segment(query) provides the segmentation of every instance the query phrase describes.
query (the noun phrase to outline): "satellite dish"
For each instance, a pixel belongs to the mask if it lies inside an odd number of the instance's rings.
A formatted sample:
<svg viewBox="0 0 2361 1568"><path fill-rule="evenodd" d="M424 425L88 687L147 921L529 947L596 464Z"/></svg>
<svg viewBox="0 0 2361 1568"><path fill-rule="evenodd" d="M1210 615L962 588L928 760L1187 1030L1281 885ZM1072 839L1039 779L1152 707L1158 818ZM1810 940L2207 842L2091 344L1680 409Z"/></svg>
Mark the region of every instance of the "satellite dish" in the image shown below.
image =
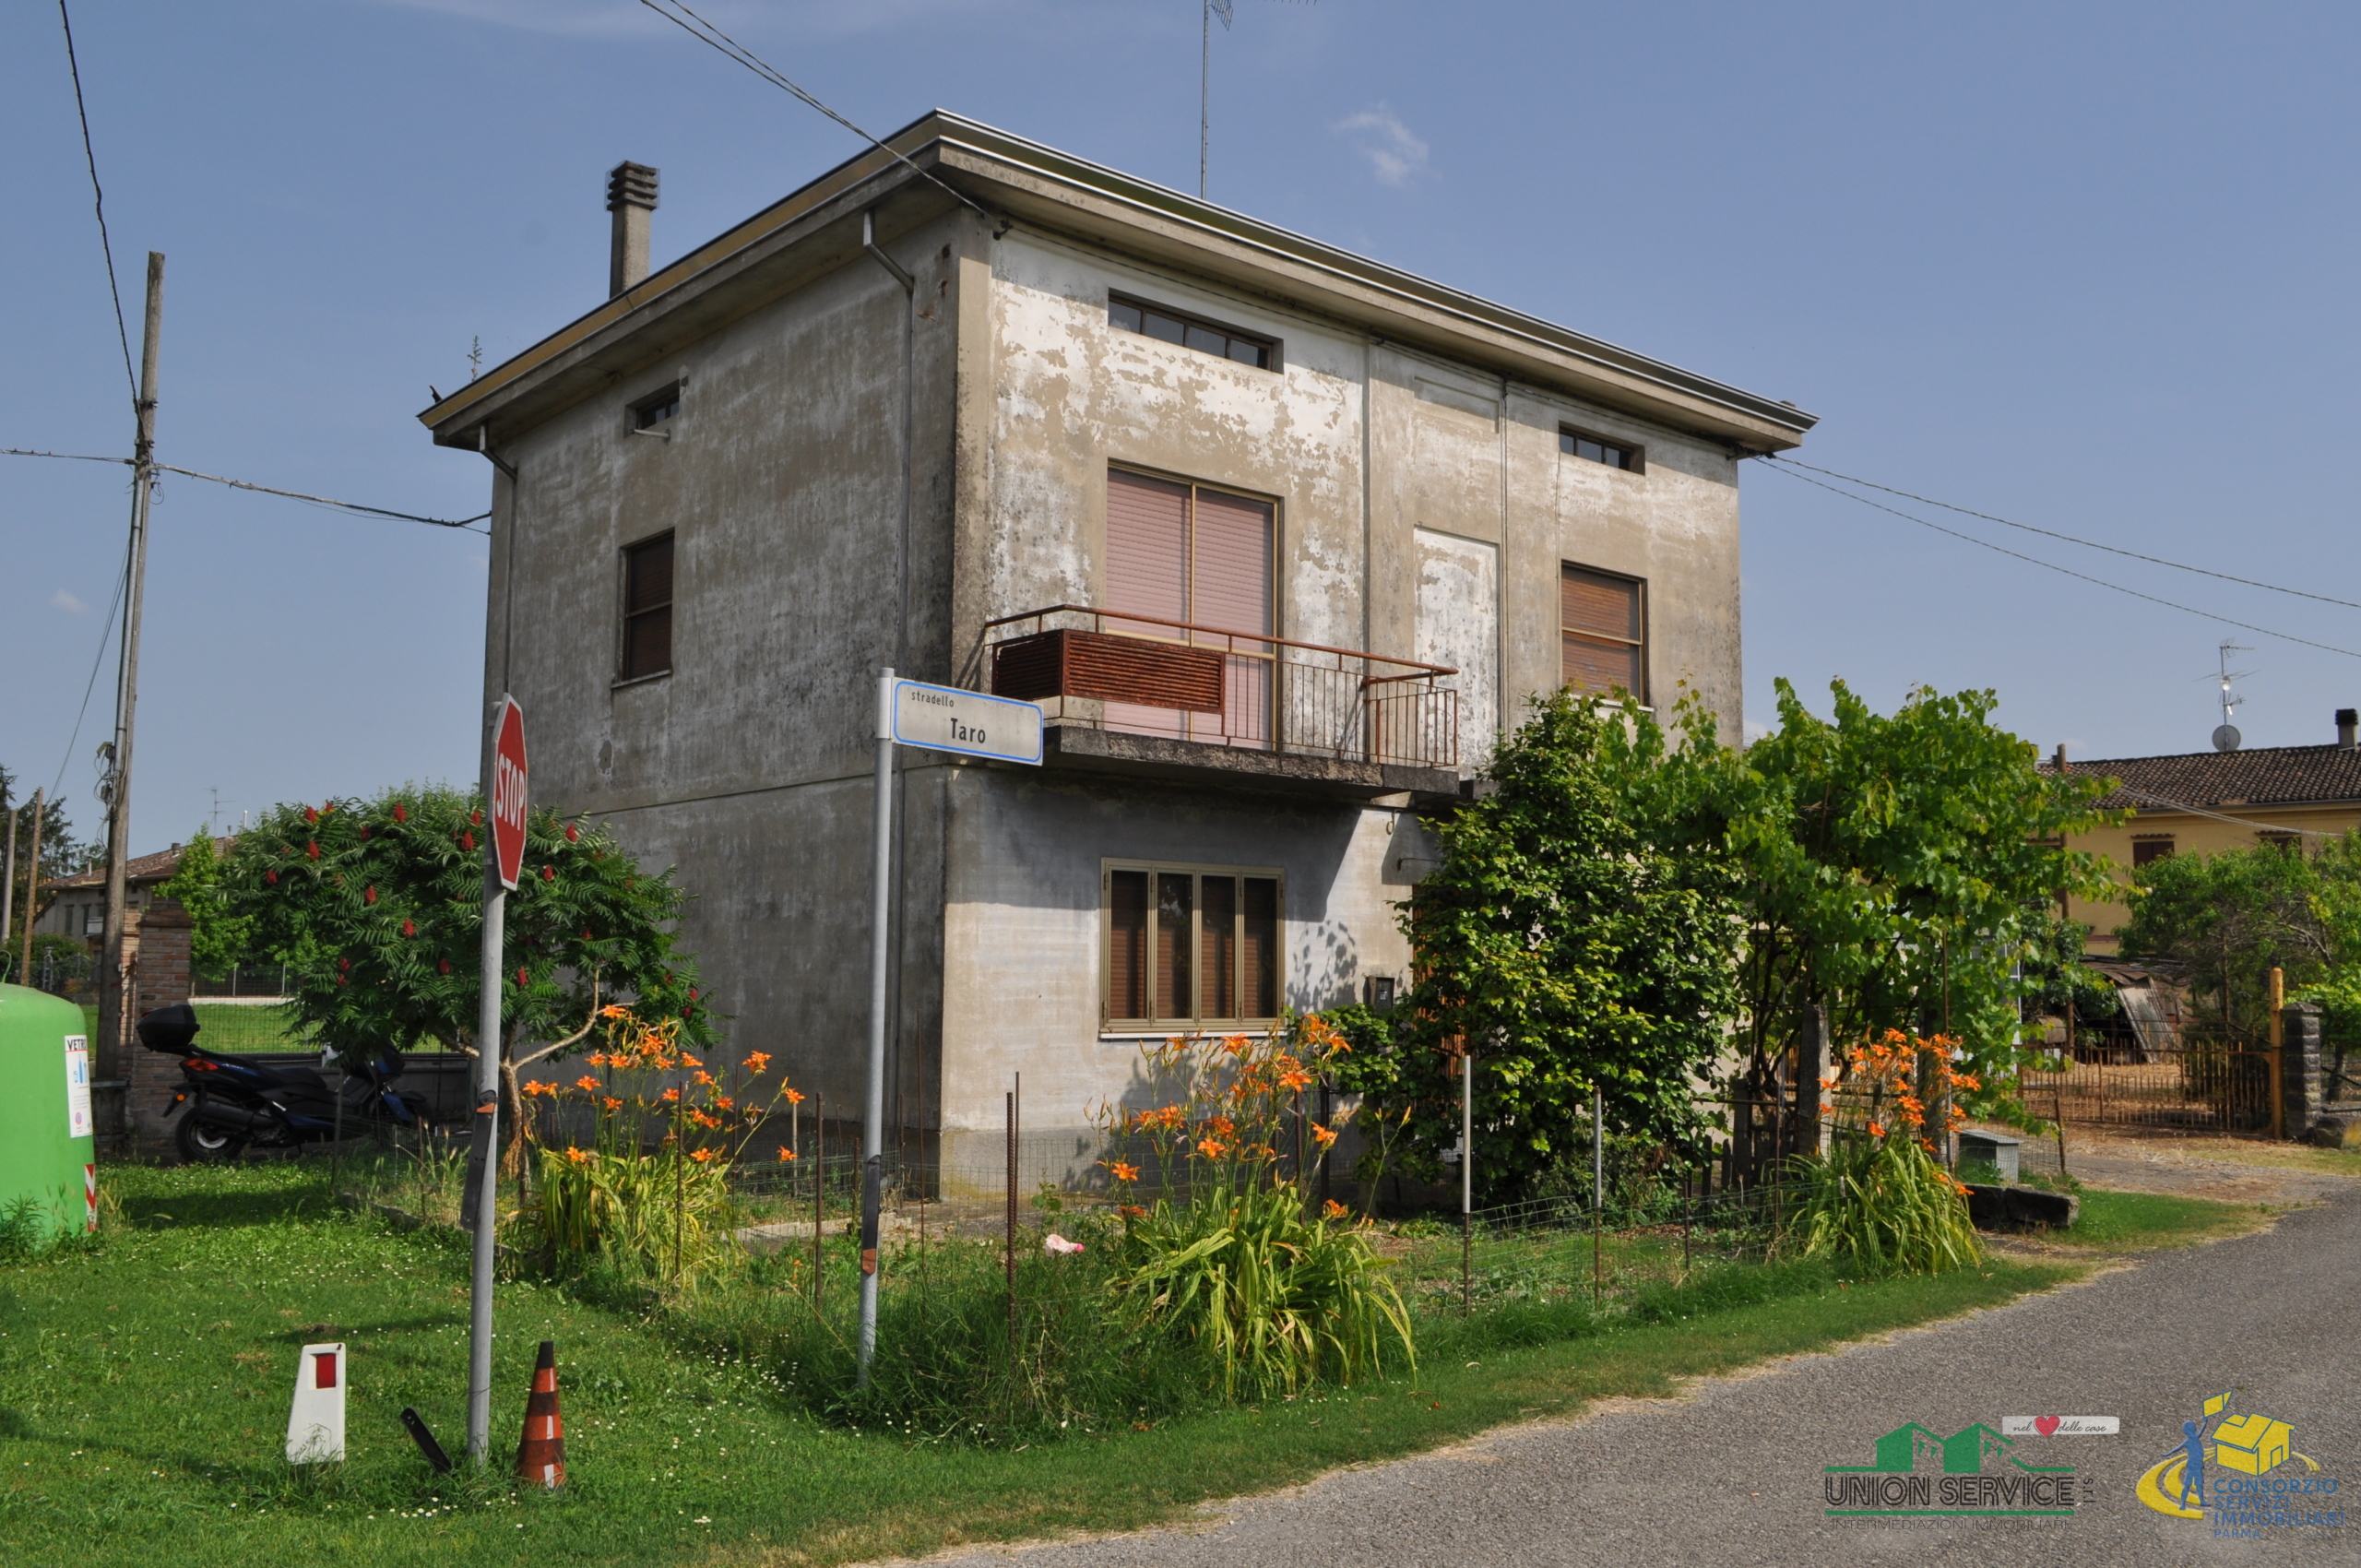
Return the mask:
<svg viewBox="0 0 2361 1568"><path fill-rule="evenodd" d="M2239 731L2233 725L2225 723L2219 726L2213 731L2212 742L2217 752L2231 753L2237 751L2242 743L2242 737Z"/></svg>

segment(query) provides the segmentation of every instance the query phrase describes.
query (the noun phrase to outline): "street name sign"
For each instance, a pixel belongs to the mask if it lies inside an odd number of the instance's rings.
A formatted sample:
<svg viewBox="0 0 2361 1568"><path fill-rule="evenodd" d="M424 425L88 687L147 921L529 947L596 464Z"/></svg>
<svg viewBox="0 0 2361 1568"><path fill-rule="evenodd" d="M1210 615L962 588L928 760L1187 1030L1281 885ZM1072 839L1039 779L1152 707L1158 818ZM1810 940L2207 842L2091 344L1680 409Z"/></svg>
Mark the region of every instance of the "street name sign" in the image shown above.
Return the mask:
<svg viewBox="0 0 2361 1568"><path fill-rule="evenodd" d="M892 680L887 705L888 731L881 737L903 744L954 754L1038 766L1043 761L1043 711L1036 704L908 680Z"/></svg>

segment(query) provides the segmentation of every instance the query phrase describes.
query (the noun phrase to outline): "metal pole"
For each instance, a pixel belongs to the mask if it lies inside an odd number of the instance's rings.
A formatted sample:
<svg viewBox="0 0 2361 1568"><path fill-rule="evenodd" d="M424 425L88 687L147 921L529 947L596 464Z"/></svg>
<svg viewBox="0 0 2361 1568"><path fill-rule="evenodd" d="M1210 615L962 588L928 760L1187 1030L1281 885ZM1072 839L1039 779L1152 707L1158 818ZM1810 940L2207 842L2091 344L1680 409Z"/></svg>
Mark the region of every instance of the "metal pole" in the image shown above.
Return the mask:
<svg viewBox="0 0 2361 1568"><path fill-rule="evenodd" d="M476 1041L476 1110L470 1161L476 1197L471 1281L468 1450L470 1462L480 1468L489 1462L499 1122L499 1077L502 1049L502 971L504 945L504 891L492 862L492 851L487 842L481 962L481 999Z"/></svg>
<svg viewBox="0 0 2361 1568"><path fill-rule="evenodd" d="M825 1095L815 1095L815 1158L813 1164L814 1186L814 1212L813 1241L813 1303L816 1320L821 1316L822 1287L825 1261L823 1236L825 1222Z"/></svg>
<svg viewBox="0 0 2361 1568"><path fill-rule="evenodd" d="M1463 1122L1460 1158L1462 1171L1463 1265L1463 1316L1472 1314L1472 1072L1473 1055L1471 1051L1463 1052Z"/></svg>
<svg viewBox="0 0 2361 1568"><path fill-rule="evenodd" d="M1005 1195L1004 1207L1005 1228L1004 1255L1008 1336L1013 1368L1016 1339L1015 1255L1014 1243L1016 1211L1015 1193L1017 1177L1015 1095L1013 1090L1006 1093L1004 1111L1005 1143Z"/></svg>
<svg viewBox="0 0 2361 1568"><path fill-rule="evenodd" d="M876 690L870 1013L868 1075L864 1114L858 1355L858 1385L867 1387L875 1348L877 1303L877 1265L882 1194L883 1126L891 925L893 719L894 669L881 669Z"/></svg>
<svg viewBox="0 0 2361 1568"><path fill-rule="evenodd" d="M106 979L100 987L101 1015L98 1048L97 1076L116 1083L129 1076L123 1054L126 1030L121 978L125 965L128 838L136 702L150 504L154 479L154 441L164 259L162 253L148 253L141 378L136 402L132 506L126 568L124 630L120 646L115 729L106 785L108 814L106 897L101 944ZM128 1094L122 1096L122 1111L128 1112Z"/></svg>
<svg viewBox="0 0 2361 1568"><path fill-rule="evenodd" d="M1207 191L1207 157L1209 139L1209 78L1211 0L1203 0L1201 24L1201 131L1200 156L1200 200L1205 199Z"/></svg>
<svg viewBox="0 0 2361 1568"><path fill-rule="evenodd" d="M1603 1134L1603 1093L1595 1086L1593 1112L1594 1127L1594 1287L1595 1311L1603 1307L1603 1211L1604 1191Z"/></svg>

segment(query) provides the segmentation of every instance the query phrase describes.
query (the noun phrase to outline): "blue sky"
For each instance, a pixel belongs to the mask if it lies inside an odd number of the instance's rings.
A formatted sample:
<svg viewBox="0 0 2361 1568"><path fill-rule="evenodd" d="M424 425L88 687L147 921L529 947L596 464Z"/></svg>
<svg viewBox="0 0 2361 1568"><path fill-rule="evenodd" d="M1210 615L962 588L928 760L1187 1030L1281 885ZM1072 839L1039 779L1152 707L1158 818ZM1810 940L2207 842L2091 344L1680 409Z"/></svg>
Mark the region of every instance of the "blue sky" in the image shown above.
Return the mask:
<svg viewBox="0 0 2361 1568"><path fill-rule="evenodd" d="M1215 34L1212 196L1227 204L1819 413L1806 459L1983 511L2256 579L2361 600L2352 565L2357 155L2349 95L2361 10L2331 6L1429 5L1238 0L1236 30ZM76 35L135 349L143 253L169 253L159 454L186 467L450 517L483 508L486 465L430 445L414 419L429 386L463 382L472 339L496 362L599 300L605 282L604 171L626 156L663 169L659 264L858 149L848 134L626 0L215 0L205 6L82 1ZM145 851L223 812L475 772L484 545L477 537L348 517L175 479L155 511L133 844ZM2239 631L1964 544L1749 466L1744 498L1748 703L1760 720L1781 674L1816 701L1837 674L1886 707L1915 683L1998 689L2004 723L2090 757L2198 749L2217 719L2211 673L2224 636L2251 646L2239 722L2251 745L2328 741L2333 707L2361 703L2361 659ZM716 0L707 14L872 131L941 105L1182 189L1196 179L1198 0L878 0L816 5ZM128 447L127 396L54 6L24 3L0 16L12 212L0 255L0 445L105 453ZM61 778L77 826L96 824L91 751L111 724L112 659L67 751L122 548L125 477L99 466L0 459L0 758L37 783ZM2361 651L2361 612L2178 573L1929 511L1926 515L2122 586L2317 642Z"/></svg>

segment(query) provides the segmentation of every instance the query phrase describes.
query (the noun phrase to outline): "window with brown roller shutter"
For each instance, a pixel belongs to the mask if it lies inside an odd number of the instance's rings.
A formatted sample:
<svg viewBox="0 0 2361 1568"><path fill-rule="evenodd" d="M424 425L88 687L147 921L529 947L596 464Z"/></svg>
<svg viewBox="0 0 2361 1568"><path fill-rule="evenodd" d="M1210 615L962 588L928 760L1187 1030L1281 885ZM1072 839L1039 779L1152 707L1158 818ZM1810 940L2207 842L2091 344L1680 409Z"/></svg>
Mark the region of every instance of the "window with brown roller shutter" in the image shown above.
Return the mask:
<svg viewBox="0 0 2361 1568"><path fill-rule="evenodd" d="M627 681L667 672L672 668L672 624L674 536L669 532L627 547L623 552L623 614L619 678Z"/></svg>
<svg viewBox="0 0 2361 1568"><path fill-rule="evenodd" d="M1563 683L1579 691L1627 692L1643 703L1647 701L1645 647L1644 584L1637 579L1606 574L1567 564L1561 567L1561 649Z"/></svg>

